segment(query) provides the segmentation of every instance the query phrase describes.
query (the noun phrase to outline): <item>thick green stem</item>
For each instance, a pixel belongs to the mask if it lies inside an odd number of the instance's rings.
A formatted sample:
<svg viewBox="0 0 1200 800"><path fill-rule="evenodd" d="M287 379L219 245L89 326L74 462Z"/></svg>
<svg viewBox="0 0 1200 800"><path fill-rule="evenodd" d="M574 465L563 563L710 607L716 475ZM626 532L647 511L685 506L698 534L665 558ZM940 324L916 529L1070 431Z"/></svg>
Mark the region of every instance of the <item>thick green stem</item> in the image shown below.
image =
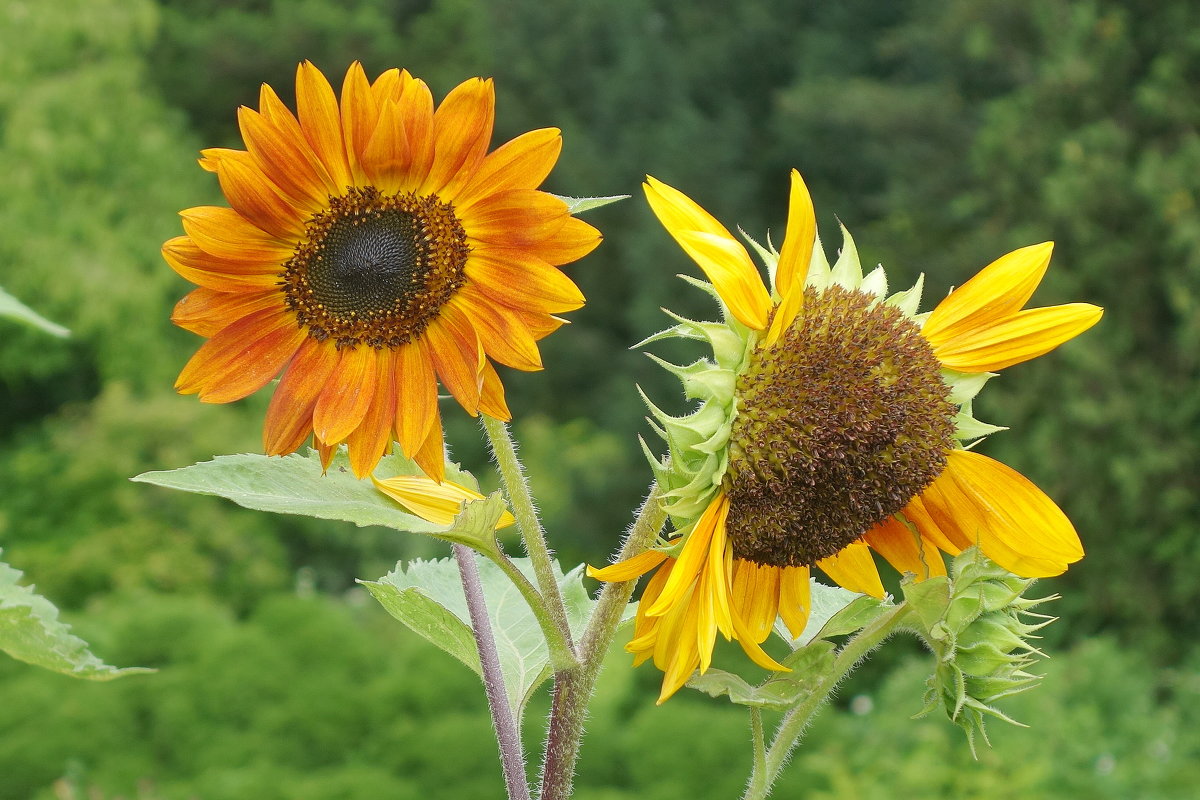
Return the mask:
<svg viewBox="0 0 1200 800"><path fill-rule="evenodd" d="M895 631L898 625L911 610L907 603L901 603L888 611L855 635L838 653L832 669L804 700L786 713L777 729L760 769L757 760L743 800L764 800L769 794L775 779L813 717L835 688L857 663Z"/></svg>
<svg viewBox="0 0 1200 800"><path fill-rule="evenodd" d="M515 444L505 423L481 413L481 419L510 504L527 553L533 566L537 583L545 609L562 635L549 642L556 670L566 669L578 662L566 614L565 606L554 569L554 563L522 466L517 458ZM564 644L567 653L562 652Z"/></svg>
<svg viewBox="0 0 1200 800"><path fill-rule="evenodd" d="M609 582L604 585L580 645L580 667L557 673L543 762L540 800L564 800L571 795L575 767L582 739L587 706L591 699L604 657L611 643L636 584L635 580L623 582ZM667 517L660 504L658 487L653 485L617 558L618 562L641 553L654 543Z"/></svg>

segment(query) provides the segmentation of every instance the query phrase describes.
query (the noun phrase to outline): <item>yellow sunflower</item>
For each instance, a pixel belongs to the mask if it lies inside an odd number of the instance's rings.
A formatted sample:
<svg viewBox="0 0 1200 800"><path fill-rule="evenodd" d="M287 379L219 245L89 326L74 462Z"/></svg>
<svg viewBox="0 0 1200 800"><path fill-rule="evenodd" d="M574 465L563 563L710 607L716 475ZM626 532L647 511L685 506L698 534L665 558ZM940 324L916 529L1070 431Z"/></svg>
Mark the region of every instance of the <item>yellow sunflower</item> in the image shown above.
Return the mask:
<svg viewBox="0 0 1200 800"><path fill-rule="evenodd" d="M838 261L831 268L817 240L813 205L799 173L793 170L785 240L778 254L754 245L767 264L774 288L765 287L748 251L718 221L682 193L650 177L643 188L656 216L712 282L693 281L714 294L726 310L725 323L702 323L675 317L679 324L647 341L668 336L708 340L715 356L685 367L661 363L682 379L689 398L703 400L696 412L674 418L649 405L670 453L660 461L649 455L677 534L660 547L590 574L605 581L629 580L657 568L639 603L634 636L628 647L637 665L650 658L665 674L659 703L674 694L696 670L708 669L717 633L736 640L756 663L771 670L785 669L761 648L779 618L795 638L806 627L811 569L815 566L846 589L881 597L884 590L871 551L920 580L946 573L943 557L974 545L1003 568L1026 578L1059 574L1084 554L1078 536L1063 512L1029 480L998 462L962 446L1000 429L973 419L971 401L994 371L1041 355L1097 323L1102 310L1086 303L1022 310L1049 266L1051 243L1023 248L998 259L924 315L916 313L924 277L910 290L889 295L882 267L864 277L849 233Z"/></svg>
<svg viewBox="0 0 1200 800"><path fill-rule="evenodd" d="M226 403L254 393L282 371L264 422L264 450L271 455L291 453L312 435L325 460L339 443L347 443L352 467L359 478L370 473L393 439L433 478L445 475L437 381L470 413L510 419L501 381L491 361L525 371L542 368L537 342L563 324L556 314L583 306L581 291L557 268L590 252L601 240L597 230L570 215L564 201L537 189L557 161L562 143L558 129L535 129L488 153L494 118L493 81L473 78L453 89L436 109L426 83L394 68L370 83L358 62L347 70L339 99L321 72L307 61L297 68L295 115L268 85L262 86L258 111L242 107L237 116L247 150L203 150L202 167L216 173L230 207L197 207L181 212L186 235L166 242L162 254L175 271L199 286L176 305L173 322L208 339L181 372L175 387L206 402Z"/></svg>

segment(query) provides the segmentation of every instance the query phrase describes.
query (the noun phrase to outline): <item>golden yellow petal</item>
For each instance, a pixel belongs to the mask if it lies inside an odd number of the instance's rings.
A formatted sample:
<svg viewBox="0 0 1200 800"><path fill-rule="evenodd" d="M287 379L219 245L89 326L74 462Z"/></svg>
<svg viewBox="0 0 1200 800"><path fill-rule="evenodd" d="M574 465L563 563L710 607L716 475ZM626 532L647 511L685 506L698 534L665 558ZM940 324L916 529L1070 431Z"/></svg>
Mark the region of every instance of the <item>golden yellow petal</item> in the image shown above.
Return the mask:
<svg viewBox="0 0 1200 800"><path fill-rule="evenodd" d="M376 488L417 516L438 525L451 525L465 503L484 499L483 495L469 488L450 481L438 483L423 475L405 475L380 480L372 476L371 480ZM513 525L516 519L506 510L497 523L497 530Z"/></svg>
<svg viewBox="0 0 1200 800"><path fill-rule="evenodd" d="M696 522L686 540L669 579L660 596L647 610L648 614L655 616L667 614L689 588L709 557L710 543L718 527L723 531L729 508L728 497L722 492L718 492Z"/></svg>
<svg viewBox="0 0 1200 800"><path fill-rule="evenodd" d="M588 576L598 580L611 582L632 580L659 566L664 561L670 557L667 553L657 550L648 550L626 560L598 569L588 565L587 570ZM642 598L645 603L648 599L644 593Z"/></svg>
<svg viewBox="0 0 1200 800"><path fill-rule="evenodd" d="M799 637L806 627L811 607L810 569L806 566L800 567L784 567L780 579L779 613L793 638Z"/></svg>
<svg viewBox="0 0 1200 800"><path fill-rule="evenodd" d="M1014 315L1024 306L1043 277L1051 257L1053 242L1046 242L1010 252L990 264L943 300L930 314L921 332L935 347L948 339Z"/></svg>
<svg viewBox="0 0 1200 800"><path fill-rule="evenodd" d="M930 577L945 575L946 569L944 561L937 548L922 537L918 531L912 530L901 521L894 517L889 517L865 533L864 538L870 547L881 554L898 572L914 574L916 581L922 581Z"/></svg>
<svg viewBox="0 0 1200 800"><path fill-rule="evenodd" d="M846 589L879 598L883 598L884 590L875 563L866 544L860 540L852 543L834 555L818 561L816 565L838 584Z"/></svg>
<svg viewBox="0 0 1200 800"><path fill-rule="evenodd" d="M963 334L943 340L934 345L934 352L944 366L962 372L974 373L998 370L1026 361L1046 353L1090 328L1100 320L1103 309L1083 302L1021 311L1015 315Z"/></svg>
<svg viewBox="0 0 1200 800"><path fill-rule="evenodd" d="M788 218L785 238L780 254L776 275L776 289L781 297L786 297L795 284L803 285L812 255L816 232L815 211L811 197L799 172L793 168L790 175L791 181Z"/></svg>

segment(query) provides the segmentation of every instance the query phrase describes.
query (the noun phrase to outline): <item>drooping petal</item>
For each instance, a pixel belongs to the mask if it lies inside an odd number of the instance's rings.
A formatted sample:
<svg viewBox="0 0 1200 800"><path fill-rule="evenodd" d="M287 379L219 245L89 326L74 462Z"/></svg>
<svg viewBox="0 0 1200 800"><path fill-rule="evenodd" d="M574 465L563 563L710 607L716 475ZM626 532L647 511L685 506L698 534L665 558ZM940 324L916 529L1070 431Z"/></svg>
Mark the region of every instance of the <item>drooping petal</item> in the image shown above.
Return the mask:
<svg viewBox="0 0 1200 800"><path fill-rule="evenodd" d="M445 472L445 449L439 409L435 403L429 429L424 440L410 458L433 480L440 483L444 480Z"/></svg>
<svg viewBox="0 0 1200 800"><path fill-rule="evenodd" d="M815 211L811 197L799 172L793 168L790 174L791 182L787 225L784 242L780 253L776 276L776 289L781 297L787 297L795 283L803 284L807 273L816 233Z"/></svg>
<svg viewBox="0 0 1200 800"><path fill-rule="evenodd" d="M817 561L817 566L839 585L851 591L863 593L878 598L883 598L884 591L877 568L866 544L860 540L851 543L836 554Z"/></svg>
<svg viewBox="0 0 1200 800"><path fill-rule="evenodd" d="M303 330L297 327L293 318L273 307L248 315L226 327L206 342L191 358L176 381L176 389L182 394L198 393L201 402L226 403L243 398L263 387L294 355L307 335Z"/></svg>
<svg viewBox="0 0 1200 800"><path fill-rule="evenodd" d="M688 536L672 572L671 580L667 584L657 602L647 610L648 615L665 615L678 600L704 566L708 558L710 543L718 527L724 530L729 508L729 501L725 492L718 492L698 519L692 531Z"/></svg>
<svg viewBox="0 0 1200 800"><path fill-rule="evenodd" d="M641 576L660 565L670 556L663 551L651 549L643 552L630 558L603 568L586 567L588 576L598 580L611 582L632 580ZM647 598L643 594L643 601Z"/></svg>
<svg viewBox="0 0 1200 800"><path fill-rule="evenodd" d="M811 608L811 594L810 571L807 566L799 567L783 567L780 581L779 614L792 637L797 638L802 634L807 624Z"/></svg>
<svg viewBox="0 0 1200 800"><path fill-rule="evenodd" d="M512 414L506 403L503 383L491 362L485 359L483 363L482 376L482 382L479 411L491 418L507 422L512 420Z"/></svg>
<svg viewBox="0 0 1200 800"><path fill-rule="evenodd" d="M263 448L268 455L283 455L294 451L313 433L313 413L318 398L339 360L339 353L334 347L320 343L310 337L306 337L276 388L266 414L263 433Z"/></svg>
<svg viewBox="0 0 1200 800"><path fill-rule="evenodd" d="M734 597L736 611L740 614L753 641L760 643L766 640L772 630L779 608L781 568L769 565L763 565L737 559L734 576Z"/></svg>
<svg viewBox="0 0 1200 800"><path fill-rule="evenodd" d="M994 371L1026 361L1046 353L1090 328L1100 320L1103 309L1083 302L1025 310L1005 319L951 338L943 339L934 345L934 352L944 366L962 372L974 373Z"/></svg>
<svg viewBox="0 0 1200 800"><path fill-rule="evenodd" d="M945 563L937 548L923 538L919 533L909 529L905 524L893 516L886 519L868 531L864 536L868 545L883 556L897 571L914 575L917 581L946 574Z"/></svg>
<svg viewBox="0 0 1200 800"><path fill-rule="evenodd" d="M922 329L923 336L935 347L951 338L1015 315L1027 302L1042 279L1048 266L1053 248L1051 241L1014 250L994 261L939 303L929 316Z"/></svg>
<svg viewBox="0 0 1200 800"><path fill-rule="evenodd" d="M377 352L371 347L359 346L342 350L340 361L318 401L314 413L314 430L318 438L329 444L340 444L362 421L370 407L375 392L378 373L376 367Z"/></svg>
<svg viewBox="0 0 1200 800"><path fill-rule="evenodd" d="M469 319L452 300L444 306L425 332L425 337L429 342L429 351L435 369L442 384L467 412L474 416L478 411L482 381L482 365L484 356L479 337Z"/></svg>
<svg viewBox="0 0 1200 800"><path fill-rule="evenodd" d="M422 338L397 348L395 360L397 399L395 426L398 440L406 456L412 459L426 440L438 414L437 407L437 382L426 342Z"/></svg>
<svg viewBox="0 0 1200 800"><path fill-rule="evenodd" d="M483 494L451 481L436 482L423 475L403 475L384 479L370 478L376 488L417 516L439 525L451 525L466 503L484 499ZM495 526L498 530L515 524L515 519L511 513L505 510Z"/></svg>

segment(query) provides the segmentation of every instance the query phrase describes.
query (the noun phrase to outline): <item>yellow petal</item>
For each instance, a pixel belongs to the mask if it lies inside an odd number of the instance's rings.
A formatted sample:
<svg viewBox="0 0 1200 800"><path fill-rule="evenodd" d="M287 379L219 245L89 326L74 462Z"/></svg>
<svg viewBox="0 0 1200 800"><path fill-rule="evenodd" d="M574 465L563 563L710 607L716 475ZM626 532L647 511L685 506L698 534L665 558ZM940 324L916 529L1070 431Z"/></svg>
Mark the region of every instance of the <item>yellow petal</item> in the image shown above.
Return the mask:
<svg viewBox="0 0 1200 800"><path fill-rule="evenodd" d="M886 519L868 531L863 537L872 549L880 553L897 571L914 575L917 581L946 574L945 563L937 548L894 516Z"/></svg>
<svg viewBox="0 0 1200 800"><path fill-rule="evenodd" d="M883 598L884 592L879 574L867 545L862 540L853 542L834 555L817 561L817 566L839 585L851 591L867 594L877 598Z"/></svg>
<svg viewBox="0 0 1200 800"><path fill-rule="evenodd" d="M776 289L781 297L786 297L794 284L803 284L812 254L816 232L815 213L811 197L799 172L793 168L791 175L788 219L784 242L780 254L776 275Z"/></svg>
<svg viewBox="0 0 1200 800"><path fill-rule="evenodd" d="M633 580L658 566L670 556L666 553L658 550L649 550L625 560L600 569L588 566L587 571L588 576L599 580L612 582ZM648 599L643 595L643 602Z"/></svg>
<svg viewBox="0 0 1200 800"><path fill-rule="evenodd" d="M1040 282L1048 266L1053 247L1052 241L1017 249L1005 255L990 264L943 300L930 314L921 333L936 347L948 339L1015 315L1026 303Z"/></svg>
<svg viewBox="0 0 1200 800"><path fill-rule="evenodd" d="M768 332L763 344L766 348L772 347L790 328L796 317L802 309L804 304L804 285L802 281L794 281L787 292L783 297L772 318Z"/></svg>
<svg viewBox="0 0 1200 800"><path fill-rule="evenodd" d="M745 325L755 330L765 329L772 304L768 293L748 253L719 222L693 201L677 190L649 176L643 187L649 204L661 223L703 270L735 317Z"/></svg>
<svg viewBox="0 0 1200 800"><path fill-rule="evenodd" d="M1083 302L1026 310L1013 316L978 329L941 341L934 345L934 352L944 366L962 372L978 373L997 370L1023 362L1044 354L1095 325L1103 315L1103 309Z"/></svg>
<svg viewBox="0 0 1200 800"><path fill-rule="evenodd" d="M461 511L464 503L485 499L482 494L450 481L438 483L423 475L404 475L380 480L371 476L376 488L403 506L409 511L427 521L440 525L450 525ZM495 526L500 529L513 525L516 519L506 509Z"/></svg>
<svg viewBox="0 0 1200 800"><path fill-rule="evenodd" d="M807 566L783 568L780 583L779 613L793 638L799 637L806 627L811 605L810 571Z"/></svg>
<svg viewBox="0 0 1200 800"><path fill-rule="evenodd" d="M700 517L689 535L675 564L670 577L659 598L648 608L646 613L653 616L660 616L668 613L693 584L694 580L709 558L710 544L719 527L724 539L724 529L729 507L728 497L722 492L718 492Z"/></svg>

